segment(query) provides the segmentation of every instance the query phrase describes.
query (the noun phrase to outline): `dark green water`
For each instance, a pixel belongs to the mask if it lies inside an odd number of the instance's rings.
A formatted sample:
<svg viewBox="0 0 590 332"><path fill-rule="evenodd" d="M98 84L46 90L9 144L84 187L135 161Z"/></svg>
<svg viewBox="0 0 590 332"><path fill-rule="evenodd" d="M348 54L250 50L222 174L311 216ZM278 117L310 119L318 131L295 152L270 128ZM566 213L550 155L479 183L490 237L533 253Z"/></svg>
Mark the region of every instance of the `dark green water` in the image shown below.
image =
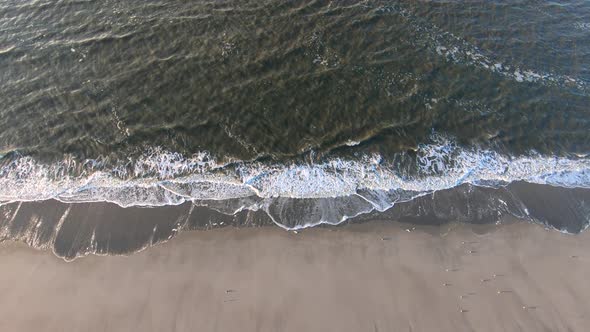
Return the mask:
<svg viewBox="0 0 590 332"><path fill-rule="evenodd" d="M369 190L372 194L360 194L373 207L351 208L344 217L389 206L397 199L467 183L496 186L518 180L569 187L590 186L590 3L586 1L289 1L267 0L245 1L4 1L0 3L0 148L2 159L0 199L10 201L56 198L65 201L112 201L122 205L165 205L197 200L254 197L261 199L288 197L311 199L345 197ZM255 202L237 205L268 210L268 203ZM328 213L321 221L337 222L344 216ZM315 210L339 210L330 204ZM391 191L402 192L392 199Z"/></svg>

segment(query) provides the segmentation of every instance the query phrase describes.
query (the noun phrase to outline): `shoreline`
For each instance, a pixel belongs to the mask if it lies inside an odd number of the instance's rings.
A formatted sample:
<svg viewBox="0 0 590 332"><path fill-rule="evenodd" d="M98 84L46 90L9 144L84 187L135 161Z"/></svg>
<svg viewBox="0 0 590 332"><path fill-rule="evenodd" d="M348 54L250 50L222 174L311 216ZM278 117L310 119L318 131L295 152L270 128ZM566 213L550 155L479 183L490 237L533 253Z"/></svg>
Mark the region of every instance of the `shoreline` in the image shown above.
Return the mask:
<svg viewBox="0 0 590 332"><path fill-rule="evenodd" d="M255 210L241 209L240 201L208 201L149 208L143 207L133 207L123 208L115 204L102 202L88 203L63 203L55 200L6 203L0 206L0 241L18 240L38 249L52 249L57 256L70 260L90 254L107 255L129 254L174 238L185 231L218 229L231 226L241 228L273 225L297 231L303 224L302 219L316 218L321 221L326 215L333 216L350 211L345 199L337 198L332 201L285 199L279 204ZM553 187L520 182L496 189L465 185L450 190L438 191L407 201L397 202L393 207L382 212L373 211L351 218L336 226L324 226L338 228L352 224L362 224L377 220L382 220L414 226L425 225L444 225L452 221L463 224L484 225L502 224L504 220L516 218L524 222L532 222L564 232L581 233L590 223L589 215L590 189ZM278 217L288 217L291 224L278 224ZM228 214L227 209L237 212ZM310 228L325 227L321 225Z"/></svg>
<svg viewBox="0 0 590 332"><path fill-rule="evenodd" d="M397 330L482 331L521 330L582 331L590 322L590 311L584 304L590 300L590 289L583 280L590 271L590 234L569 235L545 229L539 225L517 222L498 225L462 225L454 223L438 226L411 226L382 222L369 222L333 228L313 228L294 233L273 227L241 228L228 227L206 231L182 232L176 239L127 256L90 256L67 263L47 251L40 251L12 241L0 244L0 263L4 268L0 283L3 295L0 299L0 330L61 330L112 331L139 330L147 331L178 330L230 331L235 330L280 331L386 331Z"/></svg>

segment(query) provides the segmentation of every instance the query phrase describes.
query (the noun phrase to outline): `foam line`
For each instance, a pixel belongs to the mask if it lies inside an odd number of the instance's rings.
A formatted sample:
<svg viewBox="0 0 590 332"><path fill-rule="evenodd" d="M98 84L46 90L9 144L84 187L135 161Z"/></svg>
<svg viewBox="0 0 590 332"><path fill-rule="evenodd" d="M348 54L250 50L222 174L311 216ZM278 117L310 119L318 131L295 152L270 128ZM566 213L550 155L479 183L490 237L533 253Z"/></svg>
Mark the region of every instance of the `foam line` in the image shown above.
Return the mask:
<svg viewBox="0 0 590 332"><path fill-rule="evenodd" d="M458 147L452 140L436 137L432 144L419 146L415 156L407 155L403 158L408 164L397 164L384 160L380 155L366 155L357 159L330 159L318 164L268 164L257 162L246 162L226 167L219 167L209 156L205 162L198 161L193 157L184 157L170 152L150 153L139 158L131 168L133 172L122 172L120 167L84 170L77 175L70 161L48 165L39 163L30 157L21 157L0 168L0 201L30 201L56 199L66 202L86 202L107 201L123 206L149 206L176 205L193 200L222 200L255 196L262 198L329 198L350 196L364 190L389 192L394 191L421 193L451 188L464 183L479 185L496 186L516 181L521 181L565 187L590 188L590 159L586 157L556 157L531 153L524 156L511 156L490 150ZM412 169L412 174L403 173L399 169ZM85 164L94 164L87 160Z"/></svg>

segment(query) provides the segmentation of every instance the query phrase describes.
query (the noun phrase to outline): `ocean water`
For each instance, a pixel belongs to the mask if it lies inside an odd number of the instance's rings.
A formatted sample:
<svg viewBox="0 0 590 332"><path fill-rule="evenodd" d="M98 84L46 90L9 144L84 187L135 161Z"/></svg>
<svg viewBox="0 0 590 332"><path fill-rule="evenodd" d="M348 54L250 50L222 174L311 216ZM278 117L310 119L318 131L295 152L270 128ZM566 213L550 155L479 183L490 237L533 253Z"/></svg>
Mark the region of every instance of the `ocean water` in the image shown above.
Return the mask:
<svg viewBox="0 0 590 332"><path fill-rule="evenodd" d="M284 229L296 229L323 224L335 225L353 218L411 219L424 212L424 201L443 191L444 210L429 203L438 219L497 222L506 215L544 222L566 231L581 231L590 221L590 98L590 1L362 1L358 0L326 1L231 0L193 1L13 1L0 2L0 207L17 206L24 202L56 200L66 204L111 203L127 209L166 208L178 206L206 207L229 217L246 212L262 214ZM573 221L557 225L551 212L531 213L540 199L559 205ZM522 187L523 183L550 194L533 201ZM14 221L16 212L9 209L1 218Z"/></svg>

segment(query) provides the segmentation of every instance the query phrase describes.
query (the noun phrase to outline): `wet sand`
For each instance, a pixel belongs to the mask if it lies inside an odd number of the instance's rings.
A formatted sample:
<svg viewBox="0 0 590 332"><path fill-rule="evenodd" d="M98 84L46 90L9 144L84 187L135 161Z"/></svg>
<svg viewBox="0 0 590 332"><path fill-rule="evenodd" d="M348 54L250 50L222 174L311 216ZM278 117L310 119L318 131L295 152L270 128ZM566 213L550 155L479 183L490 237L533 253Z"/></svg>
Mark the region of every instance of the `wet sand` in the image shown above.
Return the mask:
<svg viewBox="0 0 590 332"><path fill-rule="evenodd" d="M423 226L407 232L407 225L372 222L333 228L315 228L296 233L270 227L236 229L231 227L207 231L184 232L171 241L128 256L90 256L66 262L47 251L36 250L15 242L6 242L0 245L0 331L416 331L585 331L590 324L590 287L586 279L590 272L590 234L566 235L527 223L511 223L499 226Z"/></svg>

